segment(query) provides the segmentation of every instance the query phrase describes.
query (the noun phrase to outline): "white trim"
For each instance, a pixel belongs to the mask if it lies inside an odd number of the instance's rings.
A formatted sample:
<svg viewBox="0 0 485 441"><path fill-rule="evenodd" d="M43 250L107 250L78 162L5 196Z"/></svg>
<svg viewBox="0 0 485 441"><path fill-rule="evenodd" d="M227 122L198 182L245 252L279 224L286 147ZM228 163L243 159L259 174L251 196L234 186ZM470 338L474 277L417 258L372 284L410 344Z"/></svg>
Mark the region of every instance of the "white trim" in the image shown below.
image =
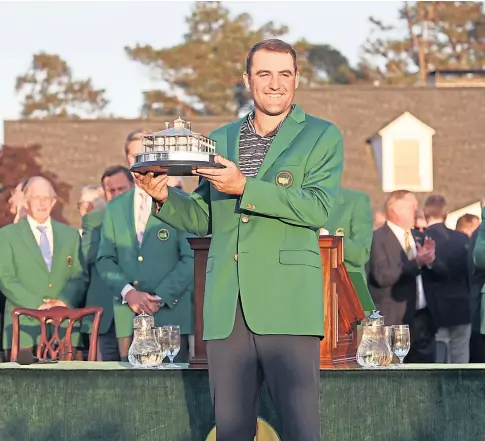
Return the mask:
<svg viewBox="0 0 485 441"><path fill-rule="evenodd" d="M370 140L376 160L376 164L380 172L382 181L382 189L385 193L400 189L405 189L415 192L433 192L433 159L432 138L435 133L433 129L425 124L408 112L406 112L382 129ZM394 144L396 140L415 140L419 141L420 160L419 161L421 185L396 186L395 182L394 171Z"/></svg>

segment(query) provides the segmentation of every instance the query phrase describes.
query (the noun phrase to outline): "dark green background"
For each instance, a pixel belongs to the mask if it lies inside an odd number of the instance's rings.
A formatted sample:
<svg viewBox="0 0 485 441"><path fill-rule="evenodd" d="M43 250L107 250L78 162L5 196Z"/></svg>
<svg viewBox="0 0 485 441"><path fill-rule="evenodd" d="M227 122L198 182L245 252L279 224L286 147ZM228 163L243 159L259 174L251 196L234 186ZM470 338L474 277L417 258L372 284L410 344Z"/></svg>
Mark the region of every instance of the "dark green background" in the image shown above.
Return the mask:
<svg viewBox="0 0 485 441"><path fill-rule="evenodd" d="M209 392L207 370L160 371L125 369L103 370L75 369L76 362L72 362L67 370L58 365L55 369L15 368L0 364L0 441L92 441L96 440L129 441L203 441L214 424ZM485 366L442 368L434 364L431 369L381 370L321 370L321 415L324 441L483 441L485 437ZM278 423L272 410L268 395L264 394L261 416L266 419L278 430Z"/></svg>

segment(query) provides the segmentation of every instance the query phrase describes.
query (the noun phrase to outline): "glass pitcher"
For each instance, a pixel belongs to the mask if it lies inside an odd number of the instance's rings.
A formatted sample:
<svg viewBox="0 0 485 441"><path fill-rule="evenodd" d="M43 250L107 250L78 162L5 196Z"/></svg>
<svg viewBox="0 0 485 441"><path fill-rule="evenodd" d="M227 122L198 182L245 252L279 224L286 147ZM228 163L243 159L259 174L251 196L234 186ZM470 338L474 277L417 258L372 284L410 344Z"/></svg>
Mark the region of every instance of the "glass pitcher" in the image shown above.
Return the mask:
<svg viewBox="0 0 485 441"><path fill-rule="evenodd" d="M388 366L392 360L392 352L385 332L384 317L379 312L374 310L363 322L362 327L362 338L357 351L357 361L361 367L371 368Z"/></svg>
<svg viewBox="0 0 485 441"><path fill-rule="evenodd" d="M133 328L136 329L150 329L155 327L154 317L145 313L143 310L140 314L133 318Z"/></svg>
<svg viewBox="0 0 485 441"><path fill-rule="evenodd" d="M128 360L134 367L141 368L157 367L161 363L163 358L161 347L156 338L154 330L154 320L153 316L148 315L143 312L133 319L134 337L128 353Z"/></svg>

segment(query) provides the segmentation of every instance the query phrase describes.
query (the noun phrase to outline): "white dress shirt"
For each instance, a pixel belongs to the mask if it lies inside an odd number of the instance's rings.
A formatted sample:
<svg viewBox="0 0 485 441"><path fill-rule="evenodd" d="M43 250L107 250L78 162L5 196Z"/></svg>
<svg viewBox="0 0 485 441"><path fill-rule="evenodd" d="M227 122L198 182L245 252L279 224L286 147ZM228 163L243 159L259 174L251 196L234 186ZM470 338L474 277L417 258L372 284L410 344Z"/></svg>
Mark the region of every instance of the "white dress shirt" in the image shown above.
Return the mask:
<svg viewBox="0 0 485 441"><path fill-rule="evenodd" d="M422 309L426 307L426 302L422 277L420 274L416 278L417 293L416 306L416 310ZM406 230L399 226L387 220L387 224L398 240L406 254L407 251L406 249L405 240ZM417 252L416 244L413 237L410 233L410 244L414 253L414 256L416 256Z"/></svg>
<svg viewBox="0 0 485 441"><path fill-rule="evenodd" d="M40 226L46 226L46 232L48 240L50 247L51 253L53 256L54 249L54 245L52 225L50 216L44 223L40 224L31 217L27 215L27 220L34 236L38 245L40 246L41 233L37 227Z"/></svg>
<svg viewBox="0 0 485 441"><path fill-rule="evenodd" d="M147 195L143 190L136 186L135 185L134 198L134 214L133 212L135 223L135 231L132 233L136 236L138 231L140 231L141 224L139 226L140 215L140 211L143 195L147 196L145 207L146 210L151 210L152 200L151 196ZM121 292L122 299L122 303L128 303L124 300L127 293L135 288L130 284L124 286ZM146 226L147 225L143 226L143 231Z"/></svg>

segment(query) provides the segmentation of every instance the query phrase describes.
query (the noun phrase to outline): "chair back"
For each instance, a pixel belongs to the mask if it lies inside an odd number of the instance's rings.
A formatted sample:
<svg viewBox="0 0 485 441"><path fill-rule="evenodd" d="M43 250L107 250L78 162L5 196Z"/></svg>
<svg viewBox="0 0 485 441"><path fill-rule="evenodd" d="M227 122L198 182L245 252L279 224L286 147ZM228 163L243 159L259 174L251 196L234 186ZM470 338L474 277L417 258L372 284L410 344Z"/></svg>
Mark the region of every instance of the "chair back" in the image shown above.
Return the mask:
<svg viewBox="0 0 485 441"><path fill-rule="evenodd" d="M58 359L71 361L73 358L73 349L71 339L74 323L89 315L94 314L94 318L90 342L88 357L88 361L96 361L97 354L98 336L101 316L103 312L103 308L96 306L83 308L73 309L62 307L54 307L45 310L41 310L22 308L15 308L12 312L13 324L12 345L10 361L15 362L17 358L19 350L20 330L20 322L19 317L23 315L39 321L41 328L41 333L39 342L37 348L36 357L44 359ZM60 325L66 320L68 321L64 336L62 339L59 332ZM49 339L46 325L51 325L54 329Z"/></svg>

